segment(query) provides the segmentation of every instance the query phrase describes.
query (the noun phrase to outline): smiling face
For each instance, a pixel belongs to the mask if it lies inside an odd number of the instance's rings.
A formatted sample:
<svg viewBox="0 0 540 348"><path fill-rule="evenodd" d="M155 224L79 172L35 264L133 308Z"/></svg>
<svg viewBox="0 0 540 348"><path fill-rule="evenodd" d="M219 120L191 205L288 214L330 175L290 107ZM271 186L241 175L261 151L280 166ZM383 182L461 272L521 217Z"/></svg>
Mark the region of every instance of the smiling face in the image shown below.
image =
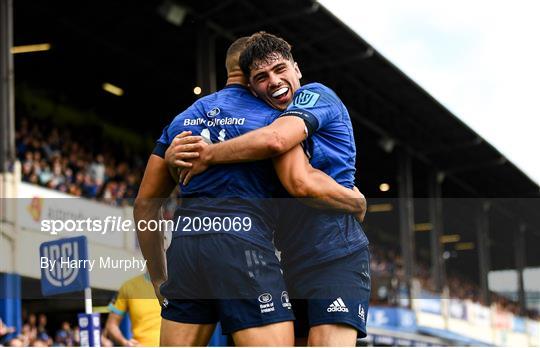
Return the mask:
<svg viewBox="0 0 540 348"><path fill-rule="evenodd" d="M291 60L284 58L279 53L273 53L270 57L266 57L263 61L257 61L251 66L249 80L250 86L257 96L273 107L279 110L285 110L292 101L295 91L300 88L300 79L302 76L297 64Z"/></svg>

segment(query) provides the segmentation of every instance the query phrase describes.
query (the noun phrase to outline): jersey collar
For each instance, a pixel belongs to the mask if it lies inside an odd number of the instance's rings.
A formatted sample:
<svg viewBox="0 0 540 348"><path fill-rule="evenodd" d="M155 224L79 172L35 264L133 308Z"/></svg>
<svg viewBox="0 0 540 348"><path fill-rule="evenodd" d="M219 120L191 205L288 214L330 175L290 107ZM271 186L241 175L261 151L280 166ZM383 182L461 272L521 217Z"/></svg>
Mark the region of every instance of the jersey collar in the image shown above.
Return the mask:
<svg viewBox="0 0 540 348"><path fill-rule="evenodd" d="M223 89L232 88L240 89L244 89L247 90L247 87L241 84L233 83L235 84L230 84L225 86Z"/></svg>

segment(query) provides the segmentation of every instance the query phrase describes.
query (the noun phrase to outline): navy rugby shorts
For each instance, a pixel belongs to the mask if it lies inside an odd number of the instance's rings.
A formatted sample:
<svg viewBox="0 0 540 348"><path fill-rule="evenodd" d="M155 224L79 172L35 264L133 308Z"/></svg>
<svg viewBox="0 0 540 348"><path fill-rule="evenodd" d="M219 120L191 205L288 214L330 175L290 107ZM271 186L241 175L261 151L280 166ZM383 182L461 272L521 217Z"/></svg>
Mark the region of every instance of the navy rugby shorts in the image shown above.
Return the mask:
<svg viewBox="0 0 540 348"><path fill-rule="evenodd" d="M295 327L295 337L307 337L310 327L322 324L344 324L354 327L358 332L358 339L366 336L366 326L371 288L370 273L370 256L368 246L346 256L304 269L295 264L294 269L284 269L284 274L296 318Z"/></svg>
<svg viewBox="0 0 540 348"><path fill-rule="evenodd" d="M168 320L185 323L206 324L221 322L223 333L227 334L243 329L280 322L294 320L294 316L279 262L270 244L266 249L230 234L206 234L193 236L181 236L174 238L167 252L168 279L161 287L160 291L166 299L162 307L162 317Z"/></svg>

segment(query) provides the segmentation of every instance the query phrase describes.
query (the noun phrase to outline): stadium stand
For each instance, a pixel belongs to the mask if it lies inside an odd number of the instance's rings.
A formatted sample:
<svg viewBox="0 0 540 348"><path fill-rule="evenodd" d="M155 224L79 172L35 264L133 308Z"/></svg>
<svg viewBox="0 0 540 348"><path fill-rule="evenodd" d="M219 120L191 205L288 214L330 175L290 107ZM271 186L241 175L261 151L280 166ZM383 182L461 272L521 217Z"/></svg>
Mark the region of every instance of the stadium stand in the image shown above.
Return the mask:
<svg viewBox="0 0 540 348"><path fill-rule="evenodd" d="M134 7L128 2L58 3L44 4L24 0L15 2L15 44L24 43L35 37L36 29L54 45L42 55L18 55L15 61L17 110L16 145L23 184L13 183L13 187L38 195L61 192L84 198L84 207L90 207L89 200L114 206L130 216L129 203L136 193L150 145L129 153L115 137L104 136L99 128L53 121L49 116L68 105L84 111L77 118L87 118L87 109L98 114L97 123L111 122L151 144L171 117L195 100L192 89L199 84L206 93L222 83L223 66L214 64L201 42L213 42L214 56L220 56L232 39L263 28L290 39L307 82L320 80L336 90L351 112L358 150L358 183L372 206L389 207L368 213L367 230L372 241L373 309L368 316L373 335L367 340L374 345L478 345L487 343L505 345L539 345L539 312L531 309L525 313L516 302L491 292L485 299L487 271L539 266L538 206L539 186L457 118L320 5L310 0L262 2L258 5L247 0L229 1L186 1L185 20L179 25L167 21L162 1L149 1ZM0 322L0 335L15 341L2 344L77 344L78 338L75 316L81 305L65 308L36 296L42 308L27 315L29 291L38 287L39 273L23 263L45 237L31 225L20 227L21 218L6 221L19 231L2 230L2 280L19 279L19 303L23 302L23 314L11 313L8 324ZM433 251L428 237L412 236L417 248L410 254L403 253L405 245L399 238L403 226L398 211L412 201L397 201L399 185L407 178L400 163L403 153L411 160L414 197L434 197L429 187L436 182L441 196L445 199L438 226L432 218L430 204L415 204L414 222L434 222L426 236L451 231L460 233L464 241L476 243L471 250L458 251L451 242ZM117 242L90 241L90 248L99 253L118 253L131 256L138 252L133 236L120 236ZM488 242L483 244L477 233L478 207L488 200L492 203ZM444 263L446 291L438 291L435 280L438 272L431 263L436 253L453 255ZM421 302L411 304L403 290L408 280L406 267L412 267ZM102 275L93 279L92 289L115 289L128 275L113 277L109 285ZM98 87L111 78L127 90L122 98L107 94ZM508 250L520 225L528 225L523 249ZM38 341L38 312L50 319ZM46 96L37 102L27 91L46 88ZM71 321L50 323L59 312L70 316ZM488 266L481 259L485 249L495 256ZM526 255L520 267L514 259L519 251ZM378 189L383 180L392 188L385 193ZM21 336L13 338L6 333L14 326ZM408 326L412 313L414 328Z"/></svg>
<svg viewBox="0 0 540 348"><path fill-rule="evenodd" d="M75 196L98 200L114 205L126 205L135 198L140 180L140 176L144 169L140 160L138 165L128 159L117 156L110 152L96 152L97 148L86 145L80 136L81 130L54 127L49 123L33 119L21 118L16 133L16 141L17 155L22 164L21 169L22 180L34 184L67 193Z"/></svg>

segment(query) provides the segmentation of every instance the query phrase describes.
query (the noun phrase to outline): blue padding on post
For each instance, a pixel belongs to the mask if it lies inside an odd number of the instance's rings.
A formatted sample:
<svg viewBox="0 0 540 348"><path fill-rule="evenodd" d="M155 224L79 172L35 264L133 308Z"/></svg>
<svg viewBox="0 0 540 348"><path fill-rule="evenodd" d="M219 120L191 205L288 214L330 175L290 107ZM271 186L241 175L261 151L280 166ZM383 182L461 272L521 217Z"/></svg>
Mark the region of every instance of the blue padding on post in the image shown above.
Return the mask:
<svg viewBox="0 0 540 348"><path fill-rule="evenodd" d="M17 333L21 333L22 323L21 300L21 278L19 274L1 273L0 276L0 316L7 326L16 327Z"/></svg>

